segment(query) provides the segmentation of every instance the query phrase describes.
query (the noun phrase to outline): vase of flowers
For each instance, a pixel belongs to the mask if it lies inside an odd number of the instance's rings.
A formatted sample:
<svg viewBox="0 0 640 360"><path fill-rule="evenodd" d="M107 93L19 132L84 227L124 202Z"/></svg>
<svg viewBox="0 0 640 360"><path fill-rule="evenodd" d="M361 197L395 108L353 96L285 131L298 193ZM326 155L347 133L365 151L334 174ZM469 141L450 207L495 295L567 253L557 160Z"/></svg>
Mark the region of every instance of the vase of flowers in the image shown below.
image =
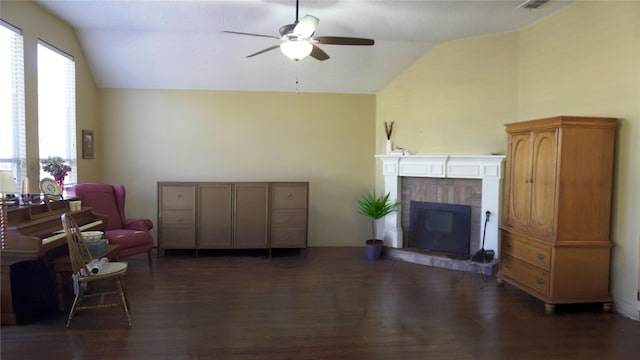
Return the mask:
<svg viewBox="0 0 640 360"><path fill-rule="evenodd" d="M41 163L43 166L43 170L48 173L56 180L62 189L64 185L64 180L67 174L73 169L68 165L64 164L64 158L57 156L50 156L45 159L41 159Z"/></svg>

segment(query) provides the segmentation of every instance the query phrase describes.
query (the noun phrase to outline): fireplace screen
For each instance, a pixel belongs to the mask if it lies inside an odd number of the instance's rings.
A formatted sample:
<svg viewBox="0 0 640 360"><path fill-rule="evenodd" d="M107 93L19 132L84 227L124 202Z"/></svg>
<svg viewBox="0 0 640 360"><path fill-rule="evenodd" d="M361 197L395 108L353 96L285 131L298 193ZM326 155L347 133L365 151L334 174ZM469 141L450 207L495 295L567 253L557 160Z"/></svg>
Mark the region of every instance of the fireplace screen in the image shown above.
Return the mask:
<svg viewBox="0 0 640 360"><path fill-rule="evenodd" d="M411 201L410 206L409 248L425 249L443 253L461 256L469 256L470 252L470 236L471 214L471 206L451 204Z"/></svg>

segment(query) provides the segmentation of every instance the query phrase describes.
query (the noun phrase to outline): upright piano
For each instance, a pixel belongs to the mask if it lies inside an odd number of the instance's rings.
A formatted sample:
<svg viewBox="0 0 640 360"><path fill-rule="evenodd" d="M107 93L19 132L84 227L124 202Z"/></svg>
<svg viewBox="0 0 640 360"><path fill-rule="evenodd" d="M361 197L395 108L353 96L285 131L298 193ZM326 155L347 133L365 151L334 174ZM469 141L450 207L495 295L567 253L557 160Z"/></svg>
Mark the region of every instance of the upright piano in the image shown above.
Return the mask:
<svg viewBox="0 0 640 360"><path fill-rule="evenodd" d="M16 315L14 311L11 281L11 265L24 261L37 260L44 257L48 252L66 245L66 236L63 230L61 219L61 215L68 211L68 200L47 202L47 204L39 204L8 210L8 224L7 239L4 249L0 249L1 263L1 324L16 324ZM103 230L104 218L92 212L90 208L84 208L79 211L70 213L72 217L79 225L81 230Z"/></svg>

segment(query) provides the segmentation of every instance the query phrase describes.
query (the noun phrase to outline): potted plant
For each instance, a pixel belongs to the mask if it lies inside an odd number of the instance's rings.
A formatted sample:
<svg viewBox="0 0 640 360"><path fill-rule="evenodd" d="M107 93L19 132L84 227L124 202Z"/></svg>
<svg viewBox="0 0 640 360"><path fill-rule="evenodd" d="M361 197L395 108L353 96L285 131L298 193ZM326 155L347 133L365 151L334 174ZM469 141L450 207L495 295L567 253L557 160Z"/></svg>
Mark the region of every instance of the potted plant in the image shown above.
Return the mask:
<svg viewBox="0 0 640 360"><path fill-rule="evenodd" d="M384 196L376 196L375 190L367 195L363 195L358 201L358 209L360 214L370 217L372 221L372 238L366 241L367 253L368 258L372 260L378 258L382 250L383 240L376 238L376 224L378 220L396 210L399 203L394 203L389 200L390 193L388 193Z"/></svg>

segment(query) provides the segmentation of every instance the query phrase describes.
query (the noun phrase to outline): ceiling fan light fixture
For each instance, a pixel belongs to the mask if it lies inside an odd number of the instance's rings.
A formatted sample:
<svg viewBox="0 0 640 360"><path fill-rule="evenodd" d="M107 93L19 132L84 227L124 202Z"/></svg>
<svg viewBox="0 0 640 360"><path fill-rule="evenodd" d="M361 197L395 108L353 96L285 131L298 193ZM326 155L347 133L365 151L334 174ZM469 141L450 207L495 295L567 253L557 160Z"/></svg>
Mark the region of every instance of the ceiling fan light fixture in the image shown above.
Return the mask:
<svg viewBox="0 0 640 360"><path fill-rule="evenodd" d="M270 35L233 31L225 31L223 32L234 34L278 39L282 41L280 45L273 45L264 49L246 56L248 58L256 56L280 47L282 53L289 58L295 61L298 61L308 56L320 61L324 61L329 59L329 55L314 44L349 45L353 45L372 46L376 42L372 39L337 36L329 36L313 37L319 23L319 19L311 15L305 15L302 19L298 20L299 6L296 0L296 19L294 23L285 25L279 28L280 37ZM537 1L552 1L550 0L534 0Z"/></svg>
<svg viewBox="0 0 640 360"><path fill-rule="evenodd" d="M301 60L307 56L312 52L313 46L312 44L306 41L286 41L281 44L280 48L283 54L292 60L297 61Z"/></svg>

